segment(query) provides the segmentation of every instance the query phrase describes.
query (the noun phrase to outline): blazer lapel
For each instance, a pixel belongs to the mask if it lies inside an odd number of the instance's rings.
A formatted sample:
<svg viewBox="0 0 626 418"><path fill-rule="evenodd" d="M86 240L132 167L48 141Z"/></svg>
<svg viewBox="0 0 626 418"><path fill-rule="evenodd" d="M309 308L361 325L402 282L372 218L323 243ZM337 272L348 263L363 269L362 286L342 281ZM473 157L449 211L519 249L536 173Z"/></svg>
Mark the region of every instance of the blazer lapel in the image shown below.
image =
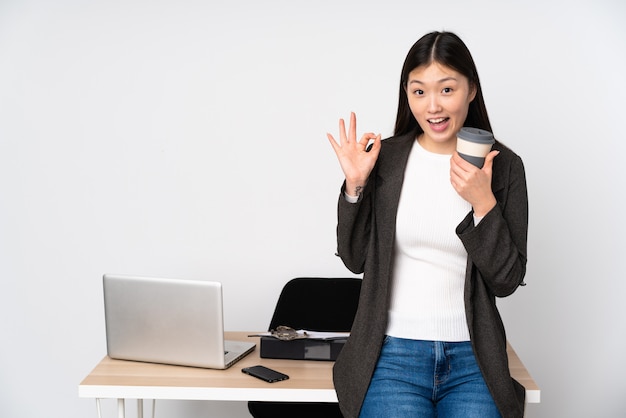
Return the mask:
<svg viewBox="0 0 626 418"><path fill-rule="evenodd" d="M409 154L415 141L415 134L411 133L402 136L385 140L384 148L379 157L375 193L376 204L375 209L376 222L379 242L390 245L389 250L393 249L393 245L395 237L395 226L400 194L401 193L405 170ZM391 256L391 250L388 255Z"/></svg>

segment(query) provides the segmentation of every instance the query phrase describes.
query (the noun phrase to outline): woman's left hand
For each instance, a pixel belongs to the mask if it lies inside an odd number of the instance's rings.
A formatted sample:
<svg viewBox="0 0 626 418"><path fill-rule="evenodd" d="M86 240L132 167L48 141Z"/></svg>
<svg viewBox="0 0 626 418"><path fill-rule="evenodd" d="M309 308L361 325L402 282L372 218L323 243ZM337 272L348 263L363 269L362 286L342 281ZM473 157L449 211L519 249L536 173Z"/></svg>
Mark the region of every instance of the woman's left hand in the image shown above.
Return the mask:
<svg viewBox="0 0 626 418"><path fill-rule="evenodd" d="M450 169L450 180L452 185L459 195L473 206L474 216L481 217L487 214L497 203L491 188L492 172L493 159L499 154L499 151L492 151L487 155L482 170L466 161L455 151L451 158Z"/></svg>

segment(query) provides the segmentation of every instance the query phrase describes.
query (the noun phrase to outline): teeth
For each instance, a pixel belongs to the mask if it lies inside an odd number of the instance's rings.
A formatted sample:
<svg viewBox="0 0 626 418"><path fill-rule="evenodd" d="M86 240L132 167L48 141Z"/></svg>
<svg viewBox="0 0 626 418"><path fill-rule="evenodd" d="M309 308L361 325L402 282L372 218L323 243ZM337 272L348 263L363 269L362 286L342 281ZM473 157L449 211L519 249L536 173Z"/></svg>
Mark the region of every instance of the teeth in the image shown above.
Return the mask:
<svg viewBox="0 0 626 418"><path fill-rule="evenodd" d="M444 118L440 118L436 119L430 119L429 122L432 123L440 123L444 121L446 119Z"/></svg>

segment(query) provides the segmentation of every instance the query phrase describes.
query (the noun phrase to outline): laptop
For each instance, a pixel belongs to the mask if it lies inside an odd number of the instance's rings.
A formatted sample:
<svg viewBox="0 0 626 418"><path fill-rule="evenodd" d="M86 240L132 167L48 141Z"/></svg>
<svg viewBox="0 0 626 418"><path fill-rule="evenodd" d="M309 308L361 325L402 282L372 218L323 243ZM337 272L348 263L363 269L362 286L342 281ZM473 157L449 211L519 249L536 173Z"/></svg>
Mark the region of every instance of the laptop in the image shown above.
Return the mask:
<svg viewBox="0 0 626 418"><path fill-rule="evenodd" d="M219 282L104 274L103 281L107 350L109 357L117 359L217 369L226 369L254 350L255 342L224 341L222 286Z"/></svg>

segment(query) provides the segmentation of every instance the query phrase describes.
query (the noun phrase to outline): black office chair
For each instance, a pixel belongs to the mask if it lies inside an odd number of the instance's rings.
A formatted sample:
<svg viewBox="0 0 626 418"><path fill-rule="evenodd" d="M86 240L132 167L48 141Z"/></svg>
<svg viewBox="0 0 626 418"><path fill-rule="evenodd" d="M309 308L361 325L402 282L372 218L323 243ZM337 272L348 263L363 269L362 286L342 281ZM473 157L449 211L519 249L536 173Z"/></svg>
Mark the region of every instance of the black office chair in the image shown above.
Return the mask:
<svg viewBox="0 0 626 418"><path fill-rule="evenodd" d="M281 325L288 326L297 329L305 329L326 332L346 332L350 331L357 309L361 284L361 279L353 278L296 278L289 281L284 287L279 297L269 328L271 330ZM247 408L254 418L315 418L319 417L328 418L343 418L337 403L289 402L268 402L250 401Z"/></svg>

